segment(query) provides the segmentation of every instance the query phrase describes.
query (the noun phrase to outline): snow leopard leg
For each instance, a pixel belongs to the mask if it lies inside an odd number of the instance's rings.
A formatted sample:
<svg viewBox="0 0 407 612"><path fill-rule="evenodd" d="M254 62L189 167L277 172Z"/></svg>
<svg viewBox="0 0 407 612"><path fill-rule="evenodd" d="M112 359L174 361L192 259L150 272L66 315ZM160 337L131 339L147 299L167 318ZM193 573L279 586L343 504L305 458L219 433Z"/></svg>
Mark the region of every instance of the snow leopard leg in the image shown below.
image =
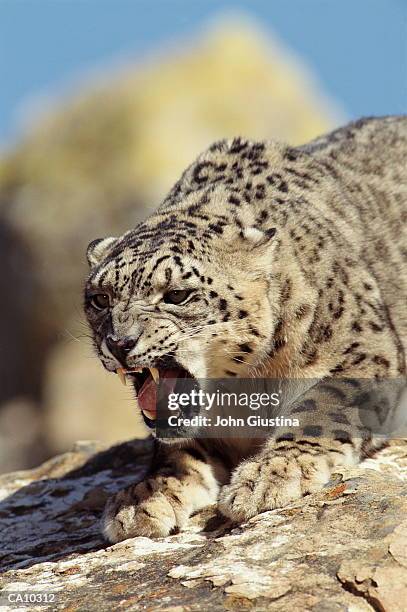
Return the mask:
<svg viewBox="0 0 407 612"><path fill-rule="evenodd" d="M393 405L405 387L405 381L384 381L382 386L371 388L370 381L339 381L333 381L321 383L309 391L291 407L291 415L300 418L301 432L280 428L277 434L268 440L258 454L241 463L233 473L230 483L222 488L219 500L219 509L226 516L236 521L246 520L261 512L284 506L308 494L321 490L336 467L357 464L365 450L375 444L374 435L392 410ZM386 431L377 438L383 443ZM387 425L382 430L389 429Z"/></svg>
<svg viewBox="0 0 407 612"><path fill-rule="evenodd" d="M155 461L156 467L148 478L119 492L108 501L103 516L103 534L109 542L115 543L134 536L159 537L167 536L174 531L182 529L190 515L194 512L216 502L219 490L219 486L213 469L206 455L194 446L179 448L172 446L160 445Z"/></svg>

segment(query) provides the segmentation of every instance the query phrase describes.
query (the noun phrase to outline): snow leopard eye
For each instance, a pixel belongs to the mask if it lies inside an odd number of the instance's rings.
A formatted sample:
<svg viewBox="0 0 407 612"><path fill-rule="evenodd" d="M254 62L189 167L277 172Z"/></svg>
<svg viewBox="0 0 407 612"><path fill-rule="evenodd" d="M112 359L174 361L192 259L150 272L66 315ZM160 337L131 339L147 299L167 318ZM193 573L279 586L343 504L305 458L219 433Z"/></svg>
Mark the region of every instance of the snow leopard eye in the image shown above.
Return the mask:
<svg viewBox="0 0 407 612"><path fill-rule="evenodd" d="M164 294L163 299L164 303L176 305L180 304L185 301L192 291L189 290L170 290Z"/></svg>
<svg viewBox="0 0 407 612"><path fill-rule="evenodd" d="M90 305L95 309L101 311L107 309L110 305L110 300L108 295L106 294L94 294L90 299Z"/></svg>

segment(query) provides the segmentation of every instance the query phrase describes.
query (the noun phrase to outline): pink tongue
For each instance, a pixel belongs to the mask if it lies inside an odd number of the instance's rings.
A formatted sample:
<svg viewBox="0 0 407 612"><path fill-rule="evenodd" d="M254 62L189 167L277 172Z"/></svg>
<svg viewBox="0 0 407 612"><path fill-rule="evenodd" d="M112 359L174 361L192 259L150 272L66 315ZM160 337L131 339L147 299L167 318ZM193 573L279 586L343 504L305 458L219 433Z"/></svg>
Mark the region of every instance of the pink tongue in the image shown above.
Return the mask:
<svg viewBox="0 0 407 612"><path fill-rule="evenodd" d="M157 393L156 388L157 388L156 384L151 376L144 382L144 383L139 392L137 397L139 406L141 410L151 413L155 415L156 413L156 397Z"/></svg>
<svg viewBox="0 0 407 612"><path fill-rule="evenodd" d="M150 374L142 386L138 394L138 402L140 409L150 413L155 416L157 411L156 407L157 399L157 386ZM165 379L171 379L165 381L166 392L170 393L175 389L176 380L180 373L180 370L174 369L169 369L160 372L160 380Z"/></svg>

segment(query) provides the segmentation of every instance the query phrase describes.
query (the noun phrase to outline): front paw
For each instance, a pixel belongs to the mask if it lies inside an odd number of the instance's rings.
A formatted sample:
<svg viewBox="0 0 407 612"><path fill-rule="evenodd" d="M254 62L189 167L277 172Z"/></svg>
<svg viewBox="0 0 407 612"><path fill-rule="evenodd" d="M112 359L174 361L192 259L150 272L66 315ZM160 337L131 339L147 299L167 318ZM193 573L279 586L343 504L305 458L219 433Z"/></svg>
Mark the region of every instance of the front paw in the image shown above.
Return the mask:
<svg viewBox="0 0 407 612"><path fill-rule="evenodd" d="M107 501L102 520L102 528L105 538L113 544L132 537L141 536L152 538L164 537L169 535L177 525L177 518L173 507L162 491L151 491L151 486L143 482L119 492Z"/></svg>
<svg viewBox="0 0 407 612"><path fill-rule="evenodd" d="M262 512L285 506L301 497L305 494L320 490L329 479L330 475L327 458L323 456L313 457L304 453L296 457L289 457L279 454L249 460L241 464L234 473L230 483L222 488L219 499L219 509L226 517L239 522L246 520Z"/></svg>

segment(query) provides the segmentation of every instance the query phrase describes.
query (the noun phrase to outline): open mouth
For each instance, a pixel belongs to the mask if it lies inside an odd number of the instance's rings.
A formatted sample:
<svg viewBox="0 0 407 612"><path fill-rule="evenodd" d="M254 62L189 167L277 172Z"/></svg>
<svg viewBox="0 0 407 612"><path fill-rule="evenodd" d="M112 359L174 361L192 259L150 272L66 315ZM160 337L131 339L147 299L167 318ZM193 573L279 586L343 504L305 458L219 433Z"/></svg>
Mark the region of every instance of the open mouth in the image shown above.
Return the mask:
<svg viewBox="0 0 407 612"><path fill-rule="evenodd" d="M178 379L193 378L189 372L174 362L170 367L147 367L119 368L116 371L122 383L126 385L128 377L130 379L136 393L138 405L148 426L152 427L157 417L157 388L158 384L164 385L165 394L174 393Z"/></svg>

